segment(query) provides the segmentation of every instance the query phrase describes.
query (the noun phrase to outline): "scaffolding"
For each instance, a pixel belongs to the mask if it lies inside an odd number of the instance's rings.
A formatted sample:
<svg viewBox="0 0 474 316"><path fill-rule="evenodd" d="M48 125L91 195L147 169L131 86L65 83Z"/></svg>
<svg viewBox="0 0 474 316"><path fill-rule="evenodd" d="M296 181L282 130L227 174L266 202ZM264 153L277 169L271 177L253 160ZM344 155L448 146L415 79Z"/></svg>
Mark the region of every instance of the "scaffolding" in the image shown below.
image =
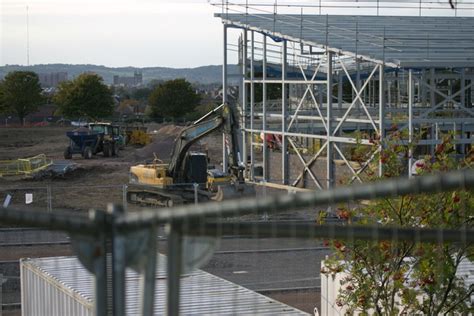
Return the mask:
<svg viewBox="0 0 474 316"><path fill-rule="evenodd" d="M380 14L384 1L377 1L377 15L320 15L323 5L300 5L300 14L281 13L283 7L293 13L296 7L279 2L270 9L263 5L253 5L247 3L222 3L222 12L215 15L223 21L224 43L223 87L226 92L228 85L228 54L237 46L240 71L240 97L238 103L241 115L243 157L251 180L278 183L291 187L318 189L330 189L340 182L364 182L367 172L385 173L379 155L394 129L406 135L397 141L411 148L406 160L406 174L412 177L414 163L435 151L444 134L452 135L457 155L462 158L470 151L474 126L474 37L474 18L468 17L471 4L456 7L468 16L460 17L458 12L449 11L453 16L422 16L428 2L420 2L419 16L384 16ZM353 156L355 146L363 146L368 153L362 161L354 161ZM228 32L239 32L237 45L228 43ZM272 138L278 140L280 150L276 151L267 142ZM320 10L314 14L304 14L311 10Z"/></svg>

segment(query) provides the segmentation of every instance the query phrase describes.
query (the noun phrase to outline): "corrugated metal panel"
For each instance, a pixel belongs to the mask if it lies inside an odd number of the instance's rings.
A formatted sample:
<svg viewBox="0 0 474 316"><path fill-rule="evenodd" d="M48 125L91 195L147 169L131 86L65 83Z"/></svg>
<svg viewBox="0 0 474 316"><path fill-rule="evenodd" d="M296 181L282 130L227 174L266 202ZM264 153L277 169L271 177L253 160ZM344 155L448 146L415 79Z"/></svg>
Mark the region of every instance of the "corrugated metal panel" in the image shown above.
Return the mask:
<svg viewBox="0 0 474 316"><path fill-rule="evenodd" d="M368 60L384 62L389 66L410 67L470 67L474 66L474 37L474 19L470 17L388 16L319 15L263 14L225 14L215 14L228 24L259 31L274 36L298 42L302 41L317 47L327 47L334 52L342 52L346 55L363 57Z"/></svg>
<svg viewBox="0 0 474 316"><path fill-rule="evenodd" d="M472 286L474 286L474 263L466 259L459 264L458 269L456 275L463 278L465 283L466 288L468 288ZM474 304L474 292L470 297L471 304Z"/></svg>
<svg viewBox="0 0 474 316"><path fill-rule="evenodd" d="M79 262L76 257L54 257L50 258L29 259L21 261L22 299L23 315L38 315L38 311L42 311L42 315L93 315L94 286L93 277ZM194 314L217 315L243 314L274 315L309 315L301 311L213 275L200 270L196 270L181 278L181 314L186 315ZM158 259L158 267L156 275L155 302L155 315L165 315L167 282L166 275L166 257L161 255ZM139 275L128 268L126 275L126 306L128 315L137 315L139 311Z"/></svg>
<svg viewBox="0 0 474 316"><path fill-rule="evenodd" d="M82 293L66 286L64 282L54 274L49 273L48 269L44 269L41 265L36 264L35 260L41 259L29 259L22 260L20 265L21 285L22 315L79 315L90 316L94 315L93 301L83 296ZM63 271L71 271L71 266L57 262L55 265ZM85 271L80 271L81 277L75 275L81 279L85 279L84 275L81 274ZM90 274L88 278L92 279Z"/></svg>

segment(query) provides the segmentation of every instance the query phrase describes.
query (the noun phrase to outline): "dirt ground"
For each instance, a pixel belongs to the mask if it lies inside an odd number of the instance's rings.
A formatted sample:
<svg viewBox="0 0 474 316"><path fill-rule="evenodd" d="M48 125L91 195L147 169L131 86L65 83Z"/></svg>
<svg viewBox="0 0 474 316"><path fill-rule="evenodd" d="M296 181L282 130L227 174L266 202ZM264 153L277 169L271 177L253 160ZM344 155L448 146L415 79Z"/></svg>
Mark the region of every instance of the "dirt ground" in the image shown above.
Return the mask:
<svg viewBox="0 0 474 316"><path fill-rule="evenodd" d="M139 147L127 146L120 151L118 157L106 158L100 153L89 160L84 159L79 155L74 155L70 161L75 164L75 170L62 177L41 177L37 178L15 177L0 177L0 199L2 203L7 193L13 195L12 206L25 206L23 202L24 193L33 193L35 202L27 207L45 208L46 202L46 188L50 186L51 192L53 209L86 210L92 208L105 208L107 203L123 203L123 185L127 185L129 178L129 168L134 165L153 160L155 154L162 161L168 162L176 137L183 127L169 125L161 126L155 124L152 128L153 134L153 142L145 147ZM63 152L70 142L65 133L73 129L69 127L32 127L30 128L0 128L0 160L6 160L31 157L40 154L44 154L49 158L56 162L64 161ZM219 164L222 143L219 133L207 137L192 147L192 150L208 152L212 163Z"/></svg>
<svg viewBox="0 0 474 316"><path fill-rule="evenodd" d="M100 153L88 161L77 154L70 161L75 164L75 170L62 177L53 177L49 176L32 178L16 177L0 177L0 208L7 194L13 195L11 206L18 207L45 210L48 205L48 193L50 191L52 211L66 210L84 213L90 208L105 209L108 203L123 203L124 186L129 182L129 170L131 166L151 160L156 156L167 163L176 138L183 127L154 125L150 129L157 132L153 134L153 142L147 146L141 148L129 146L120 151L118 157L106 158ZM73 129L62 127L35 127L31 128L0 128L0 160L24 158L42 154L57 162L64 161L63 153L69 142L65 132ZM0 254L0 260L16 260L21 257L31 257L65 255L72 254L69 245L59 246L21 247L10 253ZM216 132L206 137L190 149L193 150L207 152L211 163L217 166L221 164L222 142L222 137L220 133ZM312 302L317 298L315 293L302 293L303 296L292 293L277 294L273 293L271 297L290 304L294 301L300 304L303 309L311 311L314 306L305 302ZM279 219L313 219L317 210L306 210L277 215ZM25 206L25 193L33 193L33 203ZM128 211L135 211L140 210L138 206L128 205ZM9 315L18 315L18 310L3 313ZM264 190L264 195L273 191L269 188Z"/></svg>

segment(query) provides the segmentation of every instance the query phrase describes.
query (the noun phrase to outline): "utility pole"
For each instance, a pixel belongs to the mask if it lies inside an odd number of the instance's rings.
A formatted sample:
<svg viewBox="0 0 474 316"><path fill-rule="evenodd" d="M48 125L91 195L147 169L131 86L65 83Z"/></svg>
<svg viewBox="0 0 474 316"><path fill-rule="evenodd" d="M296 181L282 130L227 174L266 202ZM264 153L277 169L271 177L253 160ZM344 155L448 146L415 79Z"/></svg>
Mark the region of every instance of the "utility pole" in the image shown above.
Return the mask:
<svg viewBox="0 0 474 316"><path fill-rule="evenodd" d="M26 54L27 60L27 66L29 66L29 8L30 7L26 6L26 26L27 44L27 50Z"/></svg>

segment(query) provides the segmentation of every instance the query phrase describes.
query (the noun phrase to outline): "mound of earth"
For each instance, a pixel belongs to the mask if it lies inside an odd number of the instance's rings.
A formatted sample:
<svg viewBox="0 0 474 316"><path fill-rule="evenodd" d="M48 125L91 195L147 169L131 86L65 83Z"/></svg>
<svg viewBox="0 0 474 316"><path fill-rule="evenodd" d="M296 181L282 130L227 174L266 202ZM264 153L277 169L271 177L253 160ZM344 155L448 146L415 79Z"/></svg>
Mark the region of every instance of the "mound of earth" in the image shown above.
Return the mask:
<svg viewBox="0 0 474 316"><path fill-rule="evenodd" d="M135 161L140 162L150 161L154 159L154 154L159 159L165 162L169 162L170 160L174 145L176 139L185 127L170 124L160 127L153 135L152 143L140 149L137 149L134 154ZM221 132L216 131L191 146L190 151L195 151L204 152L210 156L212 160L219 161L221 160L222 150L221 144L222 140Z"/></svg>
<svg viewBox="0 0 474 316"><path fill-rule="evenodd" d="M152 160L155 154L157 158L158 158L164 161L169 161L170 157L176 138L179 134L182 131L183 127L170 124L171 125L166 125L158 129L153 135L151 143L144 147L136 150L134 154L135 158L135 161L139 161Z"/></svg>

